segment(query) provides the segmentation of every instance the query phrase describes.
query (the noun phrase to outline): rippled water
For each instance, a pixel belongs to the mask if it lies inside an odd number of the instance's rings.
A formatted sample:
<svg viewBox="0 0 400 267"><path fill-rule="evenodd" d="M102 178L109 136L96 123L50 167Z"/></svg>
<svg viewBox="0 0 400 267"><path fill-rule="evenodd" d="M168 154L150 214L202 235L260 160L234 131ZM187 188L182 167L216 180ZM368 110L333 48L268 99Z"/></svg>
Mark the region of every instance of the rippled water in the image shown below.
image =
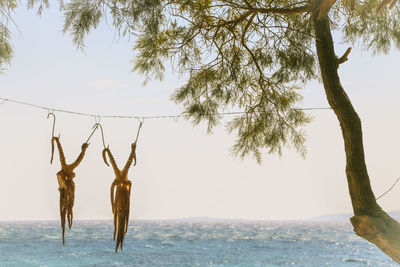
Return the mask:
<svg viewBox="0 0 400 267"><path fill-rule="evenodd" d="M75 221L72 230L66 230L66 246L62 246L60 229L57 220L47 222L0 222L0 266L7 266L290 266L398 266L373 245L356 236L347 222L338 224L271 222L197 222L151 221L130 222L130 226L124 242L124 250L116 254L114 250L115 244L112 239L112 221Z"/></svg>

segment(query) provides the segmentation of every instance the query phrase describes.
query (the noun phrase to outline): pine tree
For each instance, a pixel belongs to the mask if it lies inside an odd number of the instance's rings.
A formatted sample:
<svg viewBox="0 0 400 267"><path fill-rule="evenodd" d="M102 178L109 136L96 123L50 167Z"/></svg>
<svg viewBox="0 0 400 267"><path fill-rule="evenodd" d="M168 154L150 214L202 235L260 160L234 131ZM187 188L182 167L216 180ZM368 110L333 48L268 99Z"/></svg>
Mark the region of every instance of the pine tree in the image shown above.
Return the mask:
<svg viewBox="0 0 400 267"><path fill-rule="evenodd" d="M395 261L400 263L400 224L385 213L377 203L371 188L364 157L361 122L340 82L338 67L348 59L351 47L341 57L335 54L332 31L341 33L345 42L351 45L357 42L375 53L387 53L393 45L400 49L400 6L396 0L341 0L306 0L302 1L286 0L171 0L167 1L153 0L74 0L62 5L65 17L64 31L72 34L74 43L80 48L84 48L84 38L106 16L111 16L113 25L120 34L135 36L134 49L138 52L133 69L149 77L162 78L165 62L172 58L176 69L189 75L187 83L173 93L172 98L178 103L182 103L193 122L208 121L210 131L221 119L216 113L228 109L239 109L247 112L234 118L228 125L229 131L239 134L233 150L241 157L251 153L260 161L262 148L272 152L281 153L283 146L292 144L300 153L305 153L303 126L311 120L303 111L295 108L301 97L300 88L311 79L320 78L330 105L339 120L344 140L346 157L346 173L354 214L351 220L355 233L374 244Z"/></svg>

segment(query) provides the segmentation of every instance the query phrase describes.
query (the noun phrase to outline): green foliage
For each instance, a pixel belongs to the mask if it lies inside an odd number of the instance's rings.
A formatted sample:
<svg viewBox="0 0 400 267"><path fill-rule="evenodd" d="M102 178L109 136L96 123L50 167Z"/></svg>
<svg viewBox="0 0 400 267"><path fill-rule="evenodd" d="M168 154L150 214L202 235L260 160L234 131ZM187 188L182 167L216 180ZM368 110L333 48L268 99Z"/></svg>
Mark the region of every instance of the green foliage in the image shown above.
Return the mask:
<svg viewBox="0 0 400 267"><path fill-rule="evenodd" d="M315 54L312 49L312 28L308 17L303 14L284 15L270 14L254 14L243 8L243 1L232 2L203 0L198 2L189 0L164 2L158 1L97 1L95 6L91 1L74 0L67 4L65 10L66 22L64 30L72 32L76 46L81 47L85 36L92 27L96 27L101 17L109 13L112 17L115 28L122 34L137 35L134 49L139 52L135 60L134 70L146 75L162 79L164 68L164 62L172 59L175 63L174 67L182 73L188 74L188 82L173 93L172 99L184 106L185 112L196 124L204 120L208 121L209 131L221 121L217 113L228 109L245 110L245 113L233 119L227 126L230 132L237 131L238 139L233 149L236 154L242 157L252 152L256 158L260 160L260 148L266 148L271 152L281 152L284 145L291 143L303 154L304 135L300 127L310 120L303 111L294 108L301 98L297 88L315 76ZM296 5L295 1L280 1L279 5ZM84 13L91 14L85 16L91 19L84 19Z"/></svg>
<svg viewBox="0 0 400 267"><path fill-rule="evenodd" d="M13 51L10 40L11 40L11 33L9 27L12 26L16 26L12 18L12 13L18 6L19 1L15 0L0 0L0 74L4 71L5 67L9 65L13 56ZM44 7L48 8L49 4L49 0L27 0L27 8L33 8L36 2L40 2L39 6L38 11L39 16L42 12Z"/></svg>
<svg viewBox="0 0 400 267"><path fill-rule="evenodd" d="M232 150L241 157L251 153L260 161L260 149L280 153L285 145L291 144L303 155L305 151L303 144L305 139L302 127L311 120L303 111L296 108L301 98L299 89L308 81L315 78L317 73L314 32L312 18L312 1L278 0L269 1L247 0L82 0L72 0L65 4L60 1L65 17L64 32L70 32L77 47L83 48L86 35L99 24L102 18L111 17L112 24L120 35L135 36L134 49L138 52L134 62L134 70L147 76L162 79L166 61L172 61L174 66L187 80L186 84L173 93L172 98L176 103L183 105L185 112L196 124L204 120L208 122L210 132L222 119L216 113L228 110L245 111L226 124L229 132L237 132L238 138ZM342 32L345 42L353 43L358 41L366 48L378 52L387 52L393 43L400 48L399 6L398 2L392 9L386 7L379 13L375 12L382 0L366 0L360 1L342 0L336 2L329 13L333 29ZM29 0L27 4L31 7L37 2L41 3L39 8L48 4L48 0Z"/></svg>
<svg viewBox="0 0 400 267"><path fill-rule="evenodd" d="M383 1L373 0L363 2L359 3L358 2L353 11L347 6L345 1L342 5L343 13L343 33L345 41L352 43L360 42L365 49L371 50L375 53L383 52L384 53L388 53L393 44L396 48L400 48L400 9L399 0L393 8L386 7L380 13L376 12L378 5Z"/></svg>
<svg viewBox="0 0 400 267"><path fill-rule="evenodd" d="M36 3L39 2L39 6L37 10L37 14L40 15L42 14L44 8L49 8L50 4L48 0L29 0L27 1L27 5L28 9L30 9L34 8ZM62 6L62 2L60 2L61 4Z"/></svg>
<svg viewBox="0 0 400 267"><path fill-rule="evenodd" d="M5 65L9 65L13 54L13 51L9 41L10 35L10 33L7 27L2 23L0 23L0 72L2 71Z"/></svg>
<svg viewBox="0 0 400 267"><path fill-rule="evenodd" d="M0 74L6 66L10 64L13 55L13 51L12 47L10 43L10 39L11 35L8 26L12 21L11 14L12 10L17 7L17 2L14 0L0 0Z"/></svg>
<svg viewBox="0 0 400 267"><path fill-rule="evenodd" d="M100 21L102 17L102 6L97 4L95 2L87 0L88 1L82 1L76 0L72 1L65 6L65 16L64 31L70 30L70 31L73 36L73 41L79 49L84 47L83 41L85 36L92 28L96 28Z"/></svg>

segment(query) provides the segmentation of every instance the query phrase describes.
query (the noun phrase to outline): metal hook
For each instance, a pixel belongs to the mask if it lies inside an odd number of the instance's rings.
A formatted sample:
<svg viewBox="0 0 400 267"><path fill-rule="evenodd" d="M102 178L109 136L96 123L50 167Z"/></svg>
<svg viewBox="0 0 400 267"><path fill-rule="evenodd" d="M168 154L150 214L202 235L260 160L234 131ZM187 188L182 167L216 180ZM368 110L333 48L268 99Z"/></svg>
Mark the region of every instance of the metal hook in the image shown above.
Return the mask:
<svg viewBox="0 0 400 267"><path fill-rule="evenodd" d="M178 116L174 116L173 119L174 122L177 123L179 119L179 117Z"/></svg>
<svg viewBox="0 0 400 267"><path fill-rule="evenodd" d="M95 124L101 123L100 122L101 117L96 115L93 115L93 116L95 120Z"/></svg>
<svg viewBox="0 0 400 267"><path fill-rule="evenodd" d="M95 124L92 129L94 130L92 132L85 143L88 143L90 139L99 126L99 123L95 123Z"/></svg>
<svg viewBox="0 0 400 267"><path fill-rule="evenodd" d="M144 118L143 117L141 122L139 118L139 120L140 122L136 138L135 143L136 145L137 143L140 131L144 122Z"/></svg>
<svg viewBox="0 0 400 267"><path fill-rule="evenodd" d="M0 103L0 105L2 105L9 99L4 99L2 98L3 101Z"/></svg>
<svg viewBox="0 0 400 267"><path fill-rule="evenodd" d="M106 148L104 137L103 129L100 123L96 123L94 127L96 126L97 127L95 128L100 127L102 137L103 147Z"/></svg>
<svg viewBox="0 0 400 267"><path fill-rule="evenodd" d="M55 114L53 112L49 112L47 116L47 119L49 119L50 115L52 115L54 120L53 119L52 133L52 137L54 137L54 132L55 128L56 118Z"/></svg>

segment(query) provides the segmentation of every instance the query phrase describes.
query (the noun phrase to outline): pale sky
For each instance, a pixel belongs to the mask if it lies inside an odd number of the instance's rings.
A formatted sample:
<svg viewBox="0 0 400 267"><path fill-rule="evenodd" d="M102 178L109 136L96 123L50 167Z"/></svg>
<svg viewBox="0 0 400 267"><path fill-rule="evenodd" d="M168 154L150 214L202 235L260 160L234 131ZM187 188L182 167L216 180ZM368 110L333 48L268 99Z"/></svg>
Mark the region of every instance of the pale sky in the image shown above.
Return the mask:
<svg viewBox="0 0 400 267"><path fill-rule="evenodd" d="M307 128L307 155L305 160L291 150L285 150L283 156L264 154L262 166L250 157L242 161L233 157L229 152L236 136L227 134L222 126L216 129L213 135L207 135L205 125L195 127L182 119L175 123L172 119L145 120L137 149L138 164L131 168L129 176L133 183L131 214L133 219L159 219L206 216L224 218L263 219L299 219L334 213L348 213L352 212L345 175L345 163L343 143L338 122L331 110L311 111L314 120ZM34 11L17 10L14 19L19 29L12 26L15 55L11 65L0 78L0 96L56 108L90 113L132 115L167 115L180 113L182 108L169 101L169 95L186 80L170 70L162 82L154 81L143 87L144 77L130 72L134 56L132 40L116 38L111 27L103 24L88 36L85 53L76 50L69 35L62 35L62 16L54 6L39 18ZM29 219L59 219L59 195L56 174L60 167L56 153L54 163L50 165L50 142L52 121L46 119L47 112L7 102L0 106L0 160L1 164L0 183L0 220ZM341 81L362 120L367 164L374 192L379 196L400 176L399 99L399 72L400 52L394 51L388 56L374 56L354 48L347 62L340 67ZM109 190L114 177L112 169L104 164L101 157L102 145L99 131L93 137L85 158L76 170L74 219L112 219L109 197ZM61 134L61 139L68 162L74 160L80 152L80 146L87 138L95 121L91 118L57 113L56 134ZM101 119L107 142L120 166L124 165L136 135L138 121L126 119ZM312 82L303 89L304 100L301 107L328 107L322 86L319 82ZM400 210L400 185L379 201L385 210ZM337 54L343 53L348 46L337 45Z"/></svg>

